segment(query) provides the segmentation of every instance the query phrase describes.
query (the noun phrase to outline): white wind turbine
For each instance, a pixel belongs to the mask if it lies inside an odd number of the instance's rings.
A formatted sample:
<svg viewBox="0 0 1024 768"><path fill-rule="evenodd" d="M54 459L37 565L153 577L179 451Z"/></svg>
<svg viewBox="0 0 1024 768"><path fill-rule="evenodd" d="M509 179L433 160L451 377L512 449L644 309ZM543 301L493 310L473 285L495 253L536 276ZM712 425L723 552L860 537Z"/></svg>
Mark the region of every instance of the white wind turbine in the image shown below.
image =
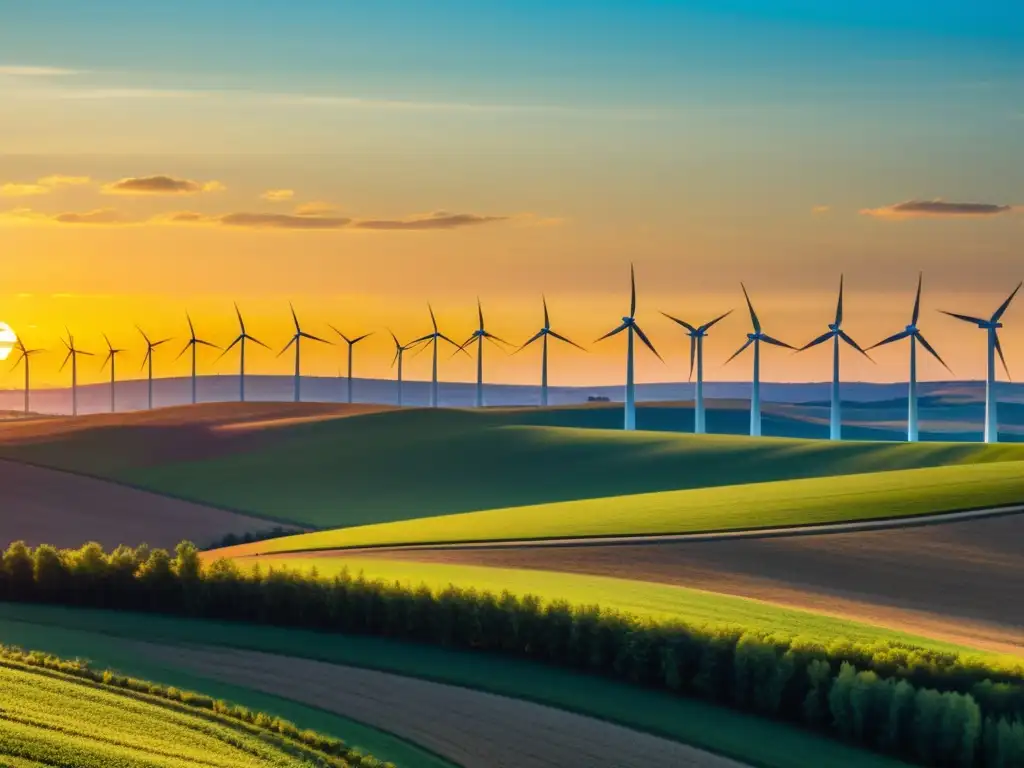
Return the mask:
<svg viewBox="0 0 1024 768"><path fill-rule="evenodd" d="M483 343L485 339L490 341L497 347L499 343L511 347L509 343L489 332L485 328L482 306L478 297L478 308L479 326L459 348L464 351L469 344L475 341L477 345L477 371L476 394L476 408L483 408Z"/></svg>
<svg viewBox="0 0 1024 768"><path fill-rule="evenodd" d="M126 350L113 347L108 336L104 332L103 336L108 348L108 353L104 359L101 369L109 362L110 366L110 413L116 412L116 401L115 397L116 385L116 356Z"/></svg>
<svg viewBox="0 0 1024 768"><path fill-rule="evenodd" d="M432 345L433 349L431 397L431 407L437 408L438 404L438 341L442 340L447 342L469 356L467 352L451 339L445 335L439 332L435 316L431 306L428 302L428 308L430 312L433 332L417 339L412 342L410 346L425 342Z"/></svg>
<svg viewBox="0 0 1024 768"><path fill-rule="evenodd" d="M624 416L624 429L632 431L636 428L635 390L634 371L634 333L662 361L661 357L635 320L636 306L636 292L634 268L631 263L631 295L630 312L628 316L624 316L620 325L596 340L600 341L626 331L627 335L627 359Z"/></svg>
<svg viewBox="0 0 1024 768"><path fill-rule="evenodd" d="M830 427L830 440L841 440L841 414L840 377L840 339L862 354L870 360L870 356L842 329L843 311L843 278L841 274L838 300L834 322L828 325L829 330L802 347L798 351L804 351L832 339L833 345L833 374L831 388Z"/></svg>
<svg viewBox="0 0 1024 768"><path fill-rule="evenodd" d="M512 354L517 354L538 339L542 341L541 393L541 406L545 408L548 404L548 336L585 351L583 347L551 329L548 308L546 302L546 297L542 296L544 323L540 330Z"/></svg>
<svg viewBox="0 0 1024 768"><path fill-rule="evenodd" d="M349 404L353 403L353 349L354 345L370 336L373 332L366 333L358 337L350 338L332 325L328 326L342 339L347 343L347 401Z"/></svg>
<svg viewBox="0 0 1024 768"><path fill-rule="evenodd" d="M917 388L917 351L916 346L918 342L952 374L953 372L932 346L928 342L918 328L923 275L919 275L919 279L911 322L903 331L892 335L867 349L871 350L906 338L910 339L910 361L908 403L908 427L907 438L908 442L916 442L919 438L918 399Z"/></svg>
<svg viewBox="0 0 1024 768"><path fill-rule="evenodd" d="M185 352L191 350L191 400L192 404L197 404L197 347L200 345L218 349L221 347L208 341L203 340L196 337L194 326L189 314L186 313L190 336L188 341L175 360L179 359Z"/></svg>
<svg viewBox="0 0 1024 768"><path fill-rule="evenodd" d="M240 401L245 402L245 345L247 340L252 342L269 350L270 348L266 344L247 333L243 317L236 302L235 309L239 324L240 332L238 336L225 348L217 360L223 357L237 344L240 349Z"/></svg>
<svg viewBox="0 0 1024 768"><path fill-rule="evenodd" d="M734 310L729 311L700 326L695 326L683 320L663 312L662 314L669 319L686 329L688 335L690 339L690 368L688 381L693 379L695 363L697 376L695 388L694 411L694 434L702 434L706 432L706 425L703 389L703 343L709 329L730 314Z"/></svg>
<svg viewBox="0 0 1024 768"><path fill-rule="evenodd" d="M146 343L147 347L146 353L140 370L148 367L147 379L148 385L148 408L153 409L153 356L155 348L164 344L170 340L170 338L166 338L153 342L143 330L139 326L135 326L143 337Z"/></svg>
<svg viewBox="0 0 1024 768"><path fill-rule="evenodd" d="M288 303L293 321L295 332L283 349L278 354L278 358L285 353L293 344L295 348L294 377L294 402L301 402L301 392L300 359L301 341L303 338L322 343L329 344L330 342L317 336L302 331L295 311L291 303Z"/></svg>
<svg viewBox="0 0 1024 768"><path fill-rule="evenodd" d="M741 282L741 286L748 308L752 325L752 332L747 334L747 340L724 364L728 364L750 346L753 345L753 366L750 423L750 436L761 436L760 377L760 344L763 342L767 344L794 350L796 349L788 344L764 333L758 317L753 307L745 286Z"/></svg>
<svg viewBox="0 0 1024 768"><path fill-rule="evenodd" d="M68 352L59 370L62 371L69 361L71 362L72 382L72 415L77 415L77 357L80 355L93 356L93 353L78 349L75 345L74 338L69 329L66 328L68 339L62 340Z"/></svg>
<svg viewBox="0 0 1024 768"><path fill-rule="evenodd" d="M18 365L24 362L25 371L24 382L24 414L30 413L30 359L32 355L40 353L44 349L27 349L19 336L14 347L18 354L12 366L12 371L16 369Z"/></svg>
<svg viewBox="0 0 1024 768"><path fill-rule="evenodd" d="M393 368L397 362L397 384L398 388L397 399L397 403L400 408L403 404L403 356L406 351L417 345L413 342L404 345L400 343L394 332L389 330L394 341L396 350L392 364Z"/></svg>
<svg viewBox="0 0 1024 768"><path fill-rule="evenodd" d="M973 324L987 332L986 404L984 432L984 441L989 444L998 442L997 396L995 392L996 376L995 357L997 353L1009 380L1010 376L998 335L998 329L1004 326L1001 319L1024 282L1021 282L988 320L980 318L943 311L943 313L960 320Z"/></svg>

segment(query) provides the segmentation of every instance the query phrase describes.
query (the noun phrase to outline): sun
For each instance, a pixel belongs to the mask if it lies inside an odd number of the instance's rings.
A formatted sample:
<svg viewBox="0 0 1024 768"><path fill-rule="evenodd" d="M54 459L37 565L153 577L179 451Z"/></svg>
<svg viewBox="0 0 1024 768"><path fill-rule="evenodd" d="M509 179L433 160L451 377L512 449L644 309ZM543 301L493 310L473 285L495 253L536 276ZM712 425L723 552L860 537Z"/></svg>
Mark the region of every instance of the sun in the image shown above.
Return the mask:
<svg viewBox="0 0 1024 768"><path fill-rule="evenodd" d="M17 340L17 336L7 323L0 322L0 361L6 360L9 356Z"/></svg>

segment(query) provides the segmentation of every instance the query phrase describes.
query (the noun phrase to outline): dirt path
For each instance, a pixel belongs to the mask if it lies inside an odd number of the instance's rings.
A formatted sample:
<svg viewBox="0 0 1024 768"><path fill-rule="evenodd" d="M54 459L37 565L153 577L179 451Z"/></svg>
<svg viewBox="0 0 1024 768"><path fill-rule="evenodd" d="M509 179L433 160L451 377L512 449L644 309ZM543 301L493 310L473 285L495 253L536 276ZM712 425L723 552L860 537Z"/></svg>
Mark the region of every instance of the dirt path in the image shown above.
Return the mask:
<svg viewBox="0 0 1024 768"><path fill-rule="evenodd" d="M639 545L439 549L378 552L360 551L358 556L585 573L672 584L737 595L848 618L1002 652L1024 653L1024 613L1014 609L1024 591L1024 554L1019 546L1024 536L1024 513L932 525L884 530L736 540L664 542Z"/></svg>
<svg viewBox="0 0 1024 768"><path fill-rule="evenodd" d="M309 704L384 730L416 743L466 768L562 768L566 766L586 766L590 768L741 768L739 763L668 740L546 706L449 685L327 663L249 651L137 643L138 652L204 676Z"/></svg>
<svg viewBox="0 0 1024 768"><path fill-rule="evenodd" d="M60 547L80 547L84 542L97 541L109 549L121 544L134 546L144 542L154 547L172 548L183 539L189 539L202 546L227 534L267 529L275 526L272 522L138 490L110 482L51 469L0 460L0 548L19 538L31 545L47 543Z"/></svg>

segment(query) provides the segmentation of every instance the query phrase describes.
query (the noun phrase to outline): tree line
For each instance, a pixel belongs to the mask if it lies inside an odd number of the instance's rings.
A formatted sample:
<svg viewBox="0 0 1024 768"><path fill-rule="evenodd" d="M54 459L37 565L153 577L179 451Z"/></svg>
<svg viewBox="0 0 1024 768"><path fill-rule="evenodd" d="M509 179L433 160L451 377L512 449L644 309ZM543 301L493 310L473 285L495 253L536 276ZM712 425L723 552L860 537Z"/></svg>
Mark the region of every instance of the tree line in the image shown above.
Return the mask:
<svg viewBox="0 0 1024 768"><path fill-rule="evenodd" d="M441 591L371 580L345 572L328 579L309 572L241 567L226 558L204 565L194 544L182 542L173 553L160 549L119 547L108 554L95 542L72 551L15 542L5 551L0 572L0 599L145 611L386 637L452 648L511 655L699 698L817 730L848 742L929 766L1004 768L1024 765L1024 666L892 642L856 643L837 637L828 641L782 635L759 628L694 626L679 622L654 621L600 608L503 593L499 595L451 586Z"/></svg>

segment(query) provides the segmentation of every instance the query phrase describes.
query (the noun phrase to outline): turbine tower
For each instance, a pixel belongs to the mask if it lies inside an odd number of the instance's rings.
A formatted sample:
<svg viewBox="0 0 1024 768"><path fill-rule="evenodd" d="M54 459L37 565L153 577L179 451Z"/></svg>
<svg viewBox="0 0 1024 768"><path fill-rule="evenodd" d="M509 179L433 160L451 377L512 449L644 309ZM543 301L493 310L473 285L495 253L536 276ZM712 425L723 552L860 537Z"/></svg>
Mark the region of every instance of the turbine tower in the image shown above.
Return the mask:
<svg viewBox="0 0 1024 768"><path fill-rule="evenodd" d="M218 361L223 357L237 344L240 348L240 401L245 402L245 344L247 340L252 342L269 350L270 349L266 344L247 333L242 315L236 302L235 306L236 314L239 322L240 332L238 336L226 347L217 359Z"/></svg>
<svg viewBox="0 0 1024 768"><path fill-rule="evenodd" d="M373 332L366 333L352 339L332 325L328 326L342 339L347 343L347 401L349 404L353 403L353 349L354 345L370 336Z"/></svg>
<svg viewBox="0 0 1024 768"><path fill-rule="evenodd" d="M24 383L24 412L27 416L30 412L30 357L45 350L41 349L27 349L19 336L15 344L15 349L19 354L10 370L14 371L23 360L25 370Z"/></svg>
<svg viewBox="0 0 1024 768"><path fill-rule="evenodd" d="M92 356L93 353L78 349L75 345L74 338L69 329L66 328L68 339L62 340L68 352L59 370L62 371L69 361L71 362L72 382L72 415L77 417L77 357L80 355Z"/></svg>
<svg viewBox="0 0 1024 768"><path fill-rule="evenodd" d="M301 402L301 397L300 355L301 345L301 341L303 338L322 343L329 344L326 340L306 332L302 331L296 314L293 306L290 302L289 305L295 330L295 332L284 348L276 355L279 357L285 353L293 344L295 348L294 397L294 402Z"/></svg>
<svg viewBox="0 0 1024 768"><path fill-rule="evenodd" d="M417 339L411 342L410 346L425 342L432 344L433 350L432 375L431 396L431 407L438 408L438 341L443 340L447 342L469 356L467 352L451 339L445 335L439 332L438 327L434 313L428 302L428 308L430 312L433 332Z"/></svg>
<svg viewBox="0 0 1024 768"><path fill-rule="evenodd" d="M153 353L155 348L168 342L170 339L166 338L153 342L143 330L136 324L137 329L143 337L147 346L147 350L140 371L144 368L148 368L147 377L148 389L148 409L153 409Z"/></svg>
<svg viewBox="0 0 1024 768"><path fill-rule="evenodd" d="M208 341L197 338L195 332L194 326L188 313L186 313L190 336L188 341L175 360L179 359L185 352L191 350L191 400L192 404L197 404L197 347L201 345L219 349L220 347Z"/></svg>
<svg viewBox="0 0 1024 768"><path fill-rule="evenodd" d="M830 440L840 440L842 423L841 418L840 375L840 339L869 359L871 357L841 328L843 317L843 278L841 274L838 300L834 322L828 325L829 330L802 347L799 351L806 350L830 340L833 342L833 373L831 389L830 426Z"/></svg>
<svg viewBox="0 0 1024 768"><path fill-rule="evenodd" d="M476 394L476 408L483 408L483 343L485 339L489 340L497 347L499 343L511 347L509 343L489 332L485 328L482 306L478 297L478 310L479 326L459 348L464 351L467 346L475 341L477 345L477 371Z"/></svg>
<svg viewBox="0 0 1024 768"><path fill-rule="evenodd" d="M917 390L917 353L916 344L919 343L952 374L953 372L932 346L927 341L917 327L919 316L923 274L919 274L919 279L911 323L901 332L894 334L871 346L868 350L883 346L906 338L910 338L910 364L908 402L908 427L907 438L908 442L916 442L919 438Z"/></svg>
<svg viewBox="0 0 1024 768"><path fill-rule="evenodd" d="M393 368L397 362L397 378L398 392L397 403L400 408L403 404L403 356L406 351L417 345L413 342L404 345L400 343L394 332L389 330L394 342L396 351L392 364Z"/></svg>
<svg viewBox="0 0 1024 768"><path fill-rule="evenodd" d="M693 379L695 363L697 376L695 389L694 410L694 434L702 434L706 432L705 409L703 391L703 343L709 329L730 314L734 310L729 311L700 326L695 326L683 320L663 312L662 314L685 329L690 339L690 368L688 381Z"/></svg>
<svg viewBox="0 0 1024 768"><path fill-rule="evenodd" d="M629 315L622 318L622 323L614 329L598 339L600 341L626 331L627 335L627 356L624 419L624 429L630 431L636 428L635 390L634 373L634 334L662 361L661 357L635 320L636 300L635 271L631 263L631 299Z"/></svg>
<svg viewBox="0 0 1024 768"><path fill-rule="evenodd" d="M104 332L103 336L108 348L108 353L103 362L101 369L109 362L111 375L110 382L110 413L116 412L115 388L116 386L116 355L124 352L124 349L113 348L108 336Z"/></svg>
<svg viewBox="0 0 1024 768"><path fill-rule="evenodd" d="M538 339L542 340L541 394L541 406L545 408L548 404L548 336L571 345L581 350L586 351L583 347L551 329L548 308L546 302L546 297L542 296L544 315L544 323L540 330L512 354L517 354Z"/></svg>
<svg viewBox="0 0 1024 768"><path fill-rule="evenodd" d="M988 320L971 316L942 311L943 313L955 318L975 325L987 331L986 407L985 415L984 440L987 444L998 442L997 398L995 391L996 376L995 357L997 353L1009 380L1010 376L998 335L998 329L1003 327L1002 318L1013 299L1024 283L1021 282Z"/></svg>
<svg viewBox="0 0 1024 768"><path fill-rule="evenodd" d="M752 325L752 332L747 334L747 340L724 364L728 364L752 344L754 351L751 402L750 425L750 436L761 436L760 378L760 346L762 342L771 345L796 350L792 346L764 333L760 322L743 283L741 285L748 308Z"/></svg>

